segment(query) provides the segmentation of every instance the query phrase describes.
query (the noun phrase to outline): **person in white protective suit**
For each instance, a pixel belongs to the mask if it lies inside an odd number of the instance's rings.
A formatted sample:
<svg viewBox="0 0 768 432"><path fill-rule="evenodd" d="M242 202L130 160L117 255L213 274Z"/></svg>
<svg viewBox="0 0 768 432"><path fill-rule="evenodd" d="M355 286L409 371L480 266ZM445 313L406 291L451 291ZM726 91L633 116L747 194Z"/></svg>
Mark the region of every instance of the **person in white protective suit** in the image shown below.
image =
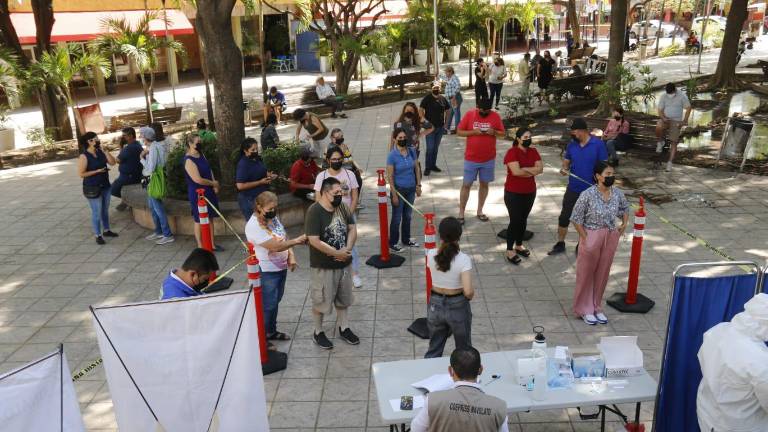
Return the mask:
<svg viewBox="0 0 768 432"><path fill-rule="evenodd" d="M765 343L768 339L768 295L761 293L754 297L745 304L745 311L735 315L731 322L721 323L705 332L702 346L698 352L703 378L698 388L697 401L697 413L701 432L768 432L768 348Z"/></svg>

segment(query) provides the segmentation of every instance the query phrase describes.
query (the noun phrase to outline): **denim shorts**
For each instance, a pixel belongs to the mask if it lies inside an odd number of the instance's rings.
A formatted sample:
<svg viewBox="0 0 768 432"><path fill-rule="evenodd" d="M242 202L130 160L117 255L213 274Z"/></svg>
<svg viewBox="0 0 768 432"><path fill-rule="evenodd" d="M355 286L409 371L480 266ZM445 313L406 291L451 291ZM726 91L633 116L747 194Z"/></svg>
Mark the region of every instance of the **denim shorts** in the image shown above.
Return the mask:
<svg viewBox="0 0 768 432"><path fill-rule="evenodd" d="M479 181L485 183L489 183L494 180L495 168L495 159L484 162L475 162L464 160L464 167L463 184L472 184L479 176Z"/></svg>

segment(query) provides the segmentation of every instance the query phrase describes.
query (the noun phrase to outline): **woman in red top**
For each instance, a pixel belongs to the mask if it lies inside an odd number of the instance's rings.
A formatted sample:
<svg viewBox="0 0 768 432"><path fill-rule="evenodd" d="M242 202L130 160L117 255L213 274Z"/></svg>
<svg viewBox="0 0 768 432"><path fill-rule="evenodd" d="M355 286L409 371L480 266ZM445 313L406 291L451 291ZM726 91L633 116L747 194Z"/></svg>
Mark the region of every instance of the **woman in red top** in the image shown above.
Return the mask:
<svg viewBox="0 0 768 432"><path fill-rule="evenodd" d="M538 151L531 147L532 142L530 129L525 128L519 128L516 133L515 143L507 152L504 158L504 163L507 168L504 199L509 215L509 223L507 231L507 242L506 259L517 266L522 261L521 256L526 258L530 256L530 251L525 248L522 243L527 224L527 220L536 197L536 186L535 177L543 172L543 165Z"/></svg>

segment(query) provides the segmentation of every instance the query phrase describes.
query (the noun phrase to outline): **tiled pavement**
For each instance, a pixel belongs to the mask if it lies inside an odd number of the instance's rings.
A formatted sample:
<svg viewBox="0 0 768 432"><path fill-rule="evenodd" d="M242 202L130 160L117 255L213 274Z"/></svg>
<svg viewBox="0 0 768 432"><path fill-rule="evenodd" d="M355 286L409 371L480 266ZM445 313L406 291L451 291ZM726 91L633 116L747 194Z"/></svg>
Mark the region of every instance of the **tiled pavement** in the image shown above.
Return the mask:
<svg viewBox="0 0 768 432"><path fill-rule="evenodd" d="M131 222L126 214L112 210L113 226L121 237L97 247L89 231L89 211L81 194L73 160L0 172L0 187L4 216L0 231L0 371L6 371L53 350L62 341L72 369L77 371L99 357L87 305L156 299L160 283L168 269L179 265L195 242L189 238L179 238L176 243L159 247L142 239L147 232ZM486 224L472 217L476 196L473 190L462 248L473 256L478 293L473 302L473 341L481 351L523 348L530 343L533 325L544 325L550 343L572 345L594 343L603 335L638 334L648 370L657 375L666 322L666 307L672 269L680 263L718 260L715 255L652 215L648 218L639 290L658 302L648 315L623 315L609 311L610 325L589 327L569 314L574 278L573 232L566 256L547 257L546 252L552 244L564 179L549 169L539 179L538 197L528 227L537 233L530 245L532 256L517 268L504 262L504 243L494 234L507 224L500 165L485 210L492 220ZM295 338L278 346L289 355L288 370L265 377L271 428L278 430L313 430L378 431L387 429L380 419L370 369L371 362L418 358L426 351L426 342L410 335L405 329L415 317L425 316L422 249L406 250L407 261L401 268L378 271L368 267L362 270L365 286L356 293L357 303L351 309L352 326L362 339L358 347L339 343L331 353L317 349L312 343L306 248L297 250L301 269L289 275L287 291L280 308L279 328ZM668 193L681 200L651 208L690 229L737 258L762 261L767 255L768 179L680 166L671 174L653 172L645 161L625 159L619 171L652 193ZM390 125L401 105L393 104L351 112L351 119L330 121L331 126L341 126L358 162L368 171L363 197L367 206L359 218L360 250L364 258L377 252L378 238L374 171L384 164ZM444 139L438 163L445 171L425 179L424 195L415 202L420 210L436 212L438 218L455 214L461 177L463 141L454 136ZM101 366L75 384L88 430L103 431L116 429L109 392ZM575 409L510 415L512 431L597 431L596 423L579 421ZM627 274L630 238L624 239L617 253L607 294L624 288ZM218 255L226 269L244 257L236 241L227 239L227 251ZM546 162L558 166L559 150L539 148ZM421 244L422 220L415 218L412 230ZM237 284L244 287L245 270L233 273ZM643 410L643 419L650 422L652 409L648 403ZM714 202L714 207L703 206L700 198ZM510 144L502 142L498 150L501 155Z"/></svg>

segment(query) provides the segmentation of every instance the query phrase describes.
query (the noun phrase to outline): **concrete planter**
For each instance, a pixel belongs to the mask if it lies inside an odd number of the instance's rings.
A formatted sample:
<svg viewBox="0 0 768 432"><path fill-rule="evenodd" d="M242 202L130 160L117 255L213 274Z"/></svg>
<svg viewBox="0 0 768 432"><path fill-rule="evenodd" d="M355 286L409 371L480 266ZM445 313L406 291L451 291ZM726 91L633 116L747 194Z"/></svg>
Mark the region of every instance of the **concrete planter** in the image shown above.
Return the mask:
<svg viewBox="0 0 768 432"><path fill-rule="evenodd" d="M176 235L194 235L194 220L191 216L189 201L166 198L163 202L172 232ZM146 191L138 184L123 186L122 193L123 199L131 208L134 221L141 226L148 229L155 229L151 214L148 208ZM281 194L278 198L279 202L278 211L279 218L285 227L302 226L304 222L306 209L311 204L290 194ZM235 201L221 201L219 210L238 233L243 233L246 222ZM213 226L215 236L232 235L220 218L215 217ZM213 210L209 208L209 213L214 214Z"/></svg>
<svg viewBox="0 0 768 432"><path fill-rule="evenodd" d="M321 73L325 73L330 71L330 58L327 56L320 56L319 58L320 70Z"/></svg>
<svg viewBox="0 0 768 432"><path fill-rule="evenodd" d="M425 66L427 62L429 50L425 49L414 49L414 61L417 66Z"/></svg>
<svg viewBox="0 0 768 432"><path fill-rule="evenodd" d="M15 130L11 128L6 129L0 129L0 152L14 150L15 148Z"/></svg>
<svg viewBox="0 0 768 432"><path fill-rule="evenodd" d="M450 46L446 47L447 54L448 58L449 61L454 62L459 61L460 57L461 46L460 45L456 45L454 46Z"/></svg>

